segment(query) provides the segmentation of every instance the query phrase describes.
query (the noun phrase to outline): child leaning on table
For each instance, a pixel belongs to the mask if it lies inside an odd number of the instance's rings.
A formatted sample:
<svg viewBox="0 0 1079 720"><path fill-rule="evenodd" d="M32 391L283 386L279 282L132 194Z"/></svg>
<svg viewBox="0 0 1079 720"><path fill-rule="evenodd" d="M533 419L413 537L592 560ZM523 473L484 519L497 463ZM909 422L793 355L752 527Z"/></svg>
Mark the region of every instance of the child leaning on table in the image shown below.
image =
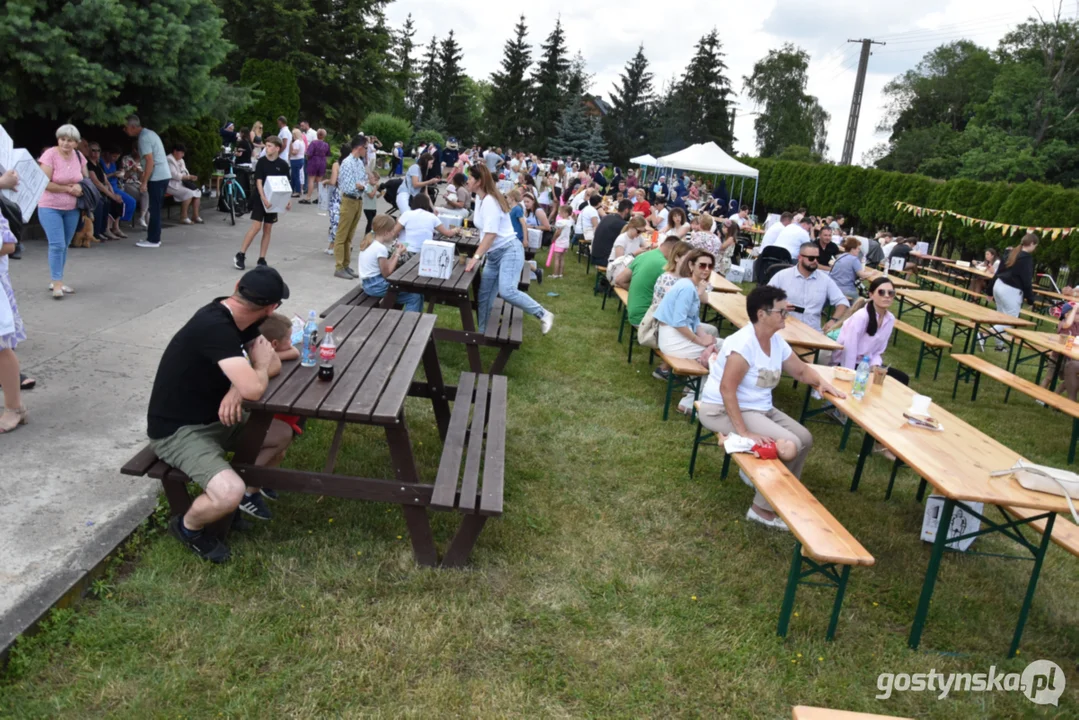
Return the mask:
<svg viewBox="0 0 1079 720"><path fill-rule="evenodd" d="M300 356L299 350L293 346L291 340L292 324L288 317L280 313L275 313L263 321L259 328L261 334L268 341L282 362L298 360ZM296 415L276 414L275 418L288 424L296 435L302 434L302 428L299 424L300 417ZM263 494L276 500L276 497L272 490L267 493L264 489Z"/></svg>

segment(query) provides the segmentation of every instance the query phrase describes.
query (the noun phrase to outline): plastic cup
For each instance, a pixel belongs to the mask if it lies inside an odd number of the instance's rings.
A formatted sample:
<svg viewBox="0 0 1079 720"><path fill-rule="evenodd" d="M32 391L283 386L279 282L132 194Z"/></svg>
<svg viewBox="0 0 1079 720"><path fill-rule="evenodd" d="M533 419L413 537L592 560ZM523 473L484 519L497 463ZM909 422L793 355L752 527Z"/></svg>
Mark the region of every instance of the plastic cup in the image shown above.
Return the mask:
<svg viewBox="0 0 1079 720"><path fill-rule="evenodd" d="M883 385L887 374L887 368L882 366L874 366L871 368L872 376L873 385Z"/></svg>

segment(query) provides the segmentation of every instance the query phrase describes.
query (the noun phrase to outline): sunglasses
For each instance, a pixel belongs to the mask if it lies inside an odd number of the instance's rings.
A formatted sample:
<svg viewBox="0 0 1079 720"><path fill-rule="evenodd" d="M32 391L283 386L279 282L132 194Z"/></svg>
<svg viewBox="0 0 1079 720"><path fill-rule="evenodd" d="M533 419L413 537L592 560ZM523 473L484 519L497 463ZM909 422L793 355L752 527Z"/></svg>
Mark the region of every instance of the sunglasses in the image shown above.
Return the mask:
<svg viewBox="0 0 1079 720"><path fill-rule="evenodd" d="M878 289L877 294L883 297L894 297L897 291L893 290L890 290Z"/></svg>
<svg viewBox="0 0 1079 720"><path fill-rule="evenodd" d="M713 263L698 263L697 262L696 267L700 269L711 269L715 266L714 265Z"/></svg>
<svg viewBox="0 0 1079 720"><path fill-rule="evenodd" d="M808 256L802 255L801 257L807 261L810 262L818 262L819 260L819 256Z"/></svg>

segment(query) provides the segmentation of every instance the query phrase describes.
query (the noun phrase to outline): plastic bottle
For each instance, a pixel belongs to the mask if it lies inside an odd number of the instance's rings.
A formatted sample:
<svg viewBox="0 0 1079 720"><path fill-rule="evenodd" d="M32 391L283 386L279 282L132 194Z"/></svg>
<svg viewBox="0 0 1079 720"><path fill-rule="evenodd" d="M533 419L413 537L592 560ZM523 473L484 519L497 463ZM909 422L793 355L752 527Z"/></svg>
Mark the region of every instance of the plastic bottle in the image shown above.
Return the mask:
<svg viewBox="0 0 1079 720"><path fill-rule="evenodd" d="M321 344L319 348L319 371L318 375L321 380L328 381L333 379L334 371L334 362L336 355L336 344L335 339L332 333L334 327L327 325L325 329L325 333Z"/></svg>
<svg viewBox="0 0 1079 720"><path fill-rule="evenodd" d="M317 363L317 316L315 310L311 310L304 328L303 339L303 344L301 356L301 365L304 367L314 367Z"/></svg>
<svg viewBox="0 0 1079 720"><path fill-rule="evenodd" d="M865 355L859 363L857 367L852 389L853 398L860 399L864 397L868 384L870 372L869 356Z"/></svg>

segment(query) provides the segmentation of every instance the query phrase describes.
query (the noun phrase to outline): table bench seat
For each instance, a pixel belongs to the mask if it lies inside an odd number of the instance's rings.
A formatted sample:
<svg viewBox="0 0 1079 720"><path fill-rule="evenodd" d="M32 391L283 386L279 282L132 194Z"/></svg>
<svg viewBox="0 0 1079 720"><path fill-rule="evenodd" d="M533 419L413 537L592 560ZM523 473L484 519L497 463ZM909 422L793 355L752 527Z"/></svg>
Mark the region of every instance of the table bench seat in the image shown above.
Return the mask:
<svg viewBox="0 0 1079 720"><path fill-rule="evenodd" d="M462 524L443 559L443 566L456 567L465 563L480 532L488 517L501 515L503 511L506 422L507 418L507 379L503 376L463 372L459 382L430 505L434 510L457 511L463 515Z"/></svg>
<svg viewBox="0 0 1079 720"><path fill-rule="evenodd" d="M667 380L667 389L663 415L664 422L668 419L670 406L674 390L684 388L692 388L695 402L699 399L701 388L701 379L709 374L709 370L694 359L679 358L667 355L657 349L656 355L671 368ZM690 415L691 423L697 414L695 408Z"/></svg>
<svg viewBox="0 0 1079 720"><path fill-rule="evenodd" d="M909 720L909 719L896 716L838 710L827 708L804 706L795 706L792 710L792 720Z"/></svg>
<svg viewBox="0 0 1079 720"><path fill-rule="evenodd" d="M934 375L934 382L937 378L944 349L951 350L952 344L900 320L894 320L894 332L893 345L897 344L898 336L901 333L918 340L921 344L914 378L919 378L924 357L929 356L937 359Z"/></svg>
<svg viewBox="0 0 1079 720"><path fill-rule="evenodd" d="M985 375L1009 387L1005 397L1005 403L1012 388L1040 402L1073 418L1073 426L1068 458L1068 464L1072 464L1075 459L1076 442L1079 437L1079 404L1055 393L992 363L972 355L964 354L953 354L952 358L958 363L952 398L956 397L961 368L965 366L971 370L975 376L972 392L971 401L976 399L981 377Z"/></svg>
<svg viewBox="0 0 1079 720"><path fill-rule="evenodd" d="M321 312L320 317L324 318L339 306L377 307L380 300L379 298L366 295L361 284L357 283L356 286L351 289L331 305Z"/></svg>
<svg viewBox="0 0 1079 720"><path fill-rule="evenodd" d="M961 294L965 295L972 300L976 302L988 302L992 299L985 295L935 277L922 275L926 280L940 286L953 291L953 295Z"/></svg>
<svg viewBox="0 0 1079 720"><path fill-rule="evenodd" d="M1064 517L1059 517L1054 520L1051 538L1053 542L1063 549L1079 558L1079 527L1073 522ZM1041 511L1031 509L1005 506L1003 508L1007 514L1019 519L1027 519L1045 513ZM1040 533L1045 533L1046 521L1042 519L1032 521L1027 525Z"/></svg>
<svg viewBox="0 0 1079 720"><path fill-rule="evenodd" d="M523 311L519 308L506 302L498 296L493 303L489 313L487 325L484 331L484 338L487 345L498 347L499 351L490 369L490 374L497 374L502 372L512 352L521 346L523 339Z"/></svg>

